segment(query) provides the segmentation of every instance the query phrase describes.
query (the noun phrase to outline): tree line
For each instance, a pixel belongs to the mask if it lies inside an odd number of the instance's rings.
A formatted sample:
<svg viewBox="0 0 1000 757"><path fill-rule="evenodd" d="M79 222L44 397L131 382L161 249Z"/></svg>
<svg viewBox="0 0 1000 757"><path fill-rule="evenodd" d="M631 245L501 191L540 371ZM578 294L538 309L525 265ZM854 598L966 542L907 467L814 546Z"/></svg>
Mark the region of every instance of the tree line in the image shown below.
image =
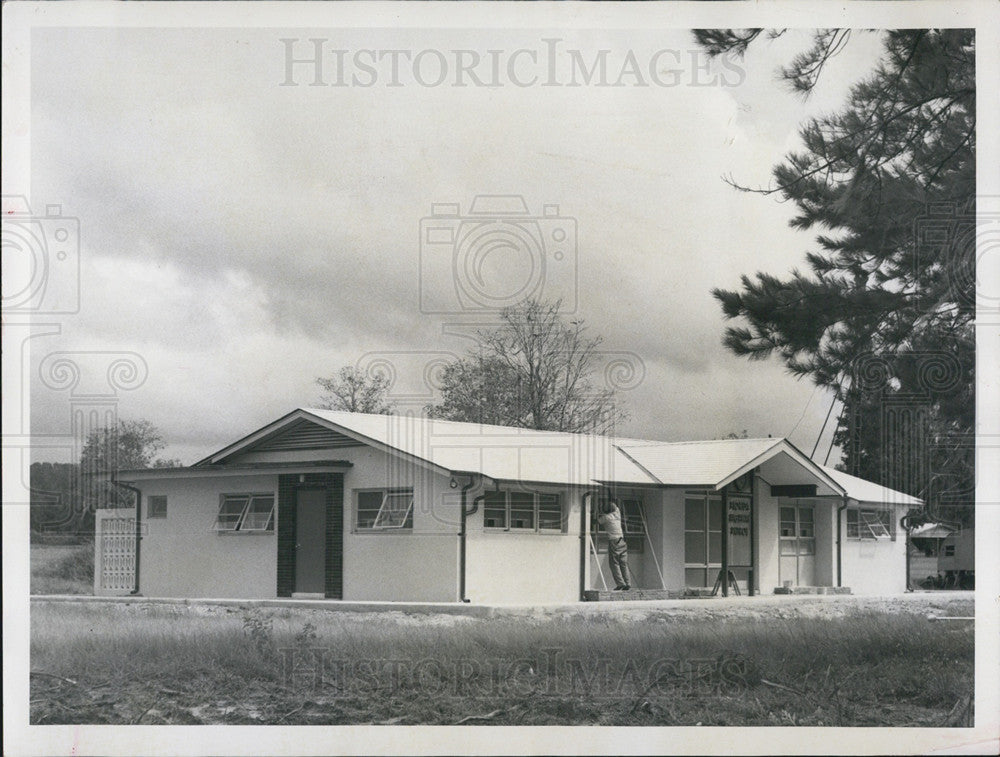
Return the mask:
<svg viewBox="0 0 1000 757"><path fill-rule="evenodd" d="M92 430L85 440L79 463L36 462L30 465L30 528L36 534L57 533L85 536L93 534L95 509L134 506L134 494L112 484L109 474L122 470L181 466L181 460L159 457L158 453L166 447L161 431L153 424L143 419L119 419L115 425Z"/></svg>

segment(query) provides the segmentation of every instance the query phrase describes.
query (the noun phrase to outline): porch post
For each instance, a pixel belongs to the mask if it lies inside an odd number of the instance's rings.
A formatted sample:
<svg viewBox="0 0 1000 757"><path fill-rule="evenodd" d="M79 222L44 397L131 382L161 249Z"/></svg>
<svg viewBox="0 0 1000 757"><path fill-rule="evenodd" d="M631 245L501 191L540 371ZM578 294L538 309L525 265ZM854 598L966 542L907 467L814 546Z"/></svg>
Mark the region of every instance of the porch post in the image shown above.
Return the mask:
<svg viewBox="0 0 1000 757"><path fill-rule="evenodd" d="M728 509L728 485L722 488L721 516L722 520L721 529L721 561L722 595L728 597L729 585L728 531L729 514Z"/></svg>

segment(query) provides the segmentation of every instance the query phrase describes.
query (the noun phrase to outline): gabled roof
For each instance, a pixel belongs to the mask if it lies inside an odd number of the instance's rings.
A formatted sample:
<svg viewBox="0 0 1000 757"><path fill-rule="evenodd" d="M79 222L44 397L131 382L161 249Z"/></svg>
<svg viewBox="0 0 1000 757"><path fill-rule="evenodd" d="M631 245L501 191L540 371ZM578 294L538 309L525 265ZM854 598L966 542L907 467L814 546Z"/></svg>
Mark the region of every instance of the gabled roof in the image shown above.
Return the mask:
<svg viewBox="0 0 1000 757"><path fill-rule="evenodd" d="M675 485L718 483L751 460L758 458L781 443L782 439L766 438L669 443L634 440L625 440L618 445L622 451L651 474L662 484Z"/></svg>
<svg viewBox="0 0 1000 757"><path fill-rule="evenodd" d="M410 416L363 414L312 408L300 408L196 463L194 469L225 468L245 461L244 455L272 447L310 424L326 430L339 448L354 441L368 445L444 474L478 473L492 480L591 486L596 483L642 486L697 486L718 489L756 467L818 484L824 492L864 501L908 503L919 501L880 486L816 464L784 438L722 440L673 443L590 434L580 434L448 421ZM325 438L318 432L309 438Z"/></svg>

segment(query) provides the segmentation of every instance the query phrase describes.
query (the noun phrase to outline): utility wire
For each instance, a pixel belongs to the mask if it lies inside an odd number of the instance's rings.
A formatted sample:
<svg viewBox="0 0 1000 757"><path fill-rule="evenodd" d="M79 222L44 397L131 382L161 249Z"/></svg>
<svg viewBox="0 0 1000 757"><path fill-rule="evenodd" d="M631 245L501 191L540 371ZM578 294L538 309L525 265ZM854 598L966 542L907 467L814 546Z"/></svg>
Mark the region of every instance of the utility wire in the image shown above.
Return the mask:
<svg viewBox="0 0 1000 757"><path fill-rule="evenodd" d="M819 433L809 458L812 459L815 454L824 431L836 401L836 394L834 397Z"/></svg>
<svg viewBox="0 0 1000 757"><path fill-rule="evenodd" d="M814 385L814 388L804 407L799 419L788 434L787 433L786 438L790 438L802 421L815 394L819 387L819 385Z"/></svg>

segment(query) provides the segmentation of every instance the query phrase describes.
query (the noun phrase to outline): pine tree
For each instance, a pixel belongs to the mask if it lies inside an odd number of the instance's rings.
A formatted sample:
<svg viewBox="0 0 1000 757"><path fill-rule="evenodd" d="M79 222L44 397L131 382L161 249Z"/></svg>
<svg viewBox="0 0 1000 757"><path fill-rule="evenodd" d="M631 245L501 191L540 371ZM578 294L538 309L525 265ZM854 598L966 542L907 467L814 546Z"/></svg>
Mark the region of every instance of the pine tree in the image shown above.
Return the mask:
<svg viewBox="0 0 1000 757"><path fill-rule="evenodd" d="M833 391L843 406L835 437L848 471L921 497L938 509L935 518L969 523L972 519L974 406L975 224L975 32L965 29L913 29L884 32L884 55L872 74L854 86L842 111L807 122L800 131L804 149L789 155L774 169L772 186L755 191L792 200L798 211L790 225L803 230L819 229L815 249L805 253L808 268L783 278L764 272L742 277L740 290L713 289L726 317L743 323L727 328L723 343L734 353L755 360L777 355L794 375L807 377ZM806 94L814 87L827 60L849 42L850 30L817 31L813 46L781 71L781 78L795 90ZM695 36L711 55L744 51L764 30L699 30Z"/></svg>

